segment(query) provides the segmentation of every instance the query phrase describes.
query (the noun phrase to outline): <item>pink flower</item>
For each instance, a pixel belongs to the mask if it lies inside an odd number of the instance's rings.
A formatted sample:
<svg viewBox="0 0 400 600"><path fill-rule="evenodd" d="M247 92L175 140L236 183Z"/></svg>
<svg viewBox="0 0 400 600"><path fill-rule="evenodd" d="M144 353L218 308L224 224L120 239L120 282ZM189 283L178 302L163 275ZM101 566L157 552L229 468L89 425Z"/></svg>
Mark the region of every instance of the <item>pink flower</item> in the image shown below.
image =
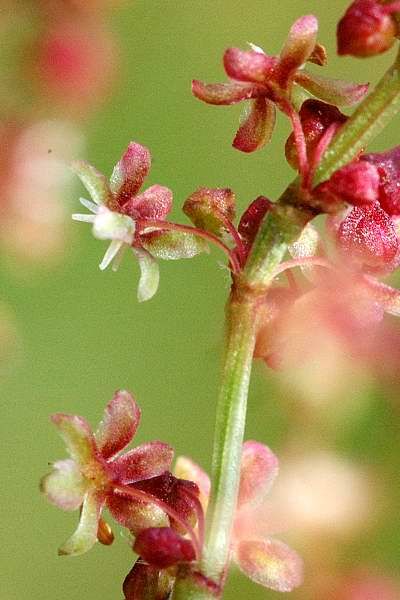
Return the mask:
<svg viewBox="0 0 400 600"><path fill-rule="evenodd" d="M337 80L331 80L313 75L302 69L306 61L324 65L324 51L317 43L318 21L312 14L300 18L292 26L279 57L266 55L262 49L251 44L251 51L243 51L237 48L229 48L224 55L224 68L231 82L219 84L206 84L197 80L193 80L192 89L194 96L207 103L218 105L230 105L246 100L250 100L250 109L246 113L242 124L238 130L233 142L234 147L244 152L252 152L264 146L270 139L275 125L275 104L286 114L290 113L288 102L293 84L296 83L315 96L331 104L348 105L356 103L366 94L368 86L350 84Z"/></svg>
<svg viewBox="0 0 400 600"><path fill-rule="evenodd" d="M36 77L37 83L46 95L70 110L82 112L82 110L98 105L99 99L103 99L107 93L115 70L115 49L112 41L101 25L97 24L93 19L84 19L81 14L79 19L53 19L52 26L42 33L36 45L31 51L33 65L31 69Z"/></svg>
<svg viewBox="0 0 400 600"><path fill-rule="evenodd" d="M139 262L141 273L138 289L138 300L142 301L150 299L157 291L159 280L159 272L155 257L170 260L182 258L190 258L203 251L207 251L207 245L190 232L177 231L166 222L166 218L172 207L172 192L164 186L154 185L143 192L138 193L150 169L151 159L149 149L132 141L113 171L110 181L89 164L83 161L73 163L72 168L79 177L91 196L91 200L81 199L80 201L92 214L72 214L74 220L91 223L93 227L93 234L97 239L112 240L100 264L100 269L104 269L113 262L113 269L117 270L126 247L131 247Z"/></svg>
<svg viewBox="0 0 400 600"><path fill-rule="evenodd" d="M65 511L81 509L80 522L75 532L59 549L59 554L76 555L86 552L93 546L97 539L99 524L102 511L106 505L117 521L126 525L126 515L120 512L116 487L130 485L158 476L170 468L173 456L173 449L168 445L158 441L143 444L124 454L120 454L134 436L140 421L140 409L129 392L118 390L107 406L102 420L95 435L86 420L81 417L58 413L51 417L66 445L71 458L55 462L52 471L41 480L41 489L49 501ZM147 526L142 504L131 509L133 519Z"/></svg>

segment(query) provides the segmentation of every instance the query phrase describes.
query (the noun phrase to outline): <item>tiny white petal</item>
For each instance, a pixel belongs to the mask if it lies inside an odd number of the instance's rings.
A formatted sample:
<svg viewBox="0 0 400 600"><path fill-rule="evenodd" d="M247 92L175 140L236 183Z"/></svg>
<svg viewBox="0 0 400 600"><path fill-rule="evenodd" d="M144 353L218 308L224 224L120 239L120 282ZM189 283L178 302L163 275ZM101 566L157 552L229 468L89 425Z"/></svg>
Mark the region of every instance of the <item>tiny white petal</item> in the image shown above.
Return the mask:
<svg viewBox="0 0 400 600"><path fill-rule="evenodd" d="M76 221L92 223L94 223L95 217L95 215L80 214L74 213L76 214L72 214L72 219Z"/></svg>
<svg viewBox="0 0 400 600"><path fill-rule="evenodd" d="M112 263L112 267L111 267L113 272L116 272L119 268L126 250L127 246L128 245L124 244L123 245L118 252L115 257Z"/></svg>
<svg viewBox="0 0 400 600"><path fill-rule="evenodd" d="M110 244L99 266L100 270L105 270L116 256L125 242L118 240L113 240Z"/></svg>
<svg viewBox="0 0 400 600"><path fill-rule="evenodd" d="M96 214L98 214L97 213L99 209L98 205L91 201L84 198L80 198L79 200L81 204L85 207L90 211Z"/></svg>
<svg viewBox="0 0 400 600"><path fill-rule="evenodd" d="M250 42L247 42L249 46L250 46L252 50L258 53L264 54L264 55L266 54L264 50L260 47Z"/></svg>

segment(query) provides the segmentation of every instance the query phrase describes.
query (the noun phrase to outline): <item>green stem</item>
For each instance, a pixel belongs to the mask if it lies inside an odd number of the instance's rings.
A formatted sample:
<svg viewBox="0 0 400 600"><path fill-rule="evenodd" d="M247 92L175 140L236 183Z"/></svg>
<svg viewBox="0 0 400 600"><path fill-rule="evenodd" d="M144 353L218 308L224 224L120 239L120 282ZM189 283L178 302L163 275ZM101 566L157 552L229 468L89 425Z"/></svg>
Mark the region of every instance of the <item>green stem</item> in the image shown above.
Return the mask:
<svg viewBox="0 0 400 600"><path fill-rule="evenodd" d="M328 149L325 153L316 173L313 184L315 185L329 178L335 171L349 162L365 149L368 145L388 124L400 109L400 50L391 68L387 71L374 90L357 108L351 117L334 138Z"/></svg>
<svg viewBox="0 0 400 600"><path fill-rule="evenodd" d="M218 582L226 567L229 551L230 539L239 483L239 469L232 469L232 465L240 465L243 440L246 418L247 399L255 340L256 316L255 301L244 299L240 301L232 300L228 306L228 334L222 381L218 402L214 442L212 487L213 493L209 513L207 543L204 554L204 570L207 576Z"/></svg>
<svg viewBox="0 0 400 600"><path fill-rule="evenodd" d="M239 483L241 450L245 426L247 399L255 340L258 300L267 290L272 280L275 269L283 259L289 243L293 242L313 215L304 205L304 200L301 196L299 180L295 180L285 191L272 211L268 212L259 230L244 272L236 278L227 312L228 332L222 382L218 403L213 460L212 497L207 517L208 531L203 561L200 567L203 574L223 587L228 564L230 539ZM325 180L336 170L356 157L388 123L400 108L400 53L395 62L373 91L363 102L334 138L316 173L315 183ZM217 595L190 577L178 580L173 596L173 600L209 600Z"/></svg>

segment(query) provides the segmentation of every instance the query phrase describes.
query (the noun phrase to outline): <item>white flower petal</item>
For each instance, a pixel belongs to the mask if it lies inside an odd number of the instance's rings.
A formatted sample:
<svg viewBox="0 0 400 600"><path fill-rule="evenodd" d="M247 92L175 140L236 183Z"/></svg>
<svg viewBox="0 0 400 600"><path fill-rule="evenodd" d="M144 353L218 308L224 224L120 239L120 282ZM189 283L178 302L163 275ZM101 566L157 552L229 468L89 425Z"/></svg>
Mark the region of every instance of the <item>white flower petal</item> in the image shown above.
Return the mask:
<svg viewBox="0 0 400 600"><path fill-rule="evenodd" d="M80 198L79 200L82 205L86 208L93 213L97 214L99 208L98 205L91 201L84 198Z"/></svg>
<svg viewBox="0 0 400 600"><path fill-rule="evenodd" d="M95 217L95 215L91 215L74 213L73 215L72 213L72 219L76 221L92 223L94 223Z"/></svg>
<svg viewBox="0 0 400 600"><path fill-rule="evenodd" d="M113 240L110 244L99 266L100 270L105 270L116 256L124 244L124 242L119 240Z"/></svg>

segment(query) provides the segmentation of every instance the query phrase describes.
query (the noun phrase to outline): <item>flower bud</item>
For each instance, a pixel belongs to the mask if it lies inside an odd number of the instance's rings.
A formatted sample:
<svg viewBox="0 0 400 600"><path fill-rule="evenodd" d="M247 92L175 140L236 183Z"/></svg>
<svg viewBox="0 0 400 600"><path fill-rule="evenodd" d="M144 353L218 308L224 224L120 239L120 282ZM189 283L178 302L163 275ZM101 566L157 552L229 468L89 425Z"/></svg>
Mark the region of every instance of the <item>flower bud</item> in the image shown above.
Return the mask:
<svg viewBox="0 0 400 600"><path fill-rule="evenodd" d="M394 19L384 5L375 0L355 0L350 6L343 17L338 24L337 33L338 55L350 55L362 58L376 55L384 52L390 48L394 42L397 31L397 26Z"/></svg>
<svg viewBox="0 0 400 600"><path fill-rule="evenodd" d="M306 141L308 156L312 155L323 135L330 125L336 123L339 125L343 124L347 119L345 115L341 113L339 109L332 105L318 100L310 99L304 102L299 113ZM294 134L292 133L287 140L285 148L286 159L293 168L297 170L298 166L298 162Z"/></svg>

